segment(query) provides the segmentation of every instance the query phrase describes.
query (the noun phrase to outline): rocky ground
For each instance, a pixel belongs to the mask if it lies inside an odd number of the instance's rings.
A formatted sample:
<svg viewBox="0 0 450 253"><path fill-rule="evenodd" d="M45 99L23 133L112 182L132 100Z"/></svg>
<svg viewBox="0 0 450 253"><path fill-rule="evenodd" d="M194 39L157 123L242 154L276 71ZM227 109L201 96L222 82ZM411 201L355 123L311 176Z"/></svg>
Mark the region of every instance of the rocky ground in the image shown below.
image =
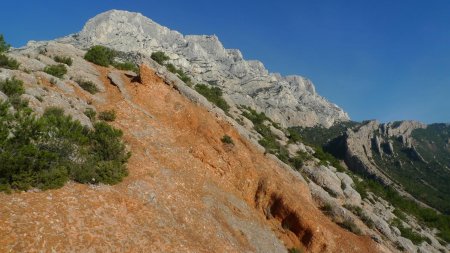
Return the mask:
<svg viewBox="0 0 450 253"><path fill-rule="evenodd" d="M131 73L92 65L81 58L84 52L72 46L50 42L11 52L9 56L21 61L21 70L1 70L1 78L16 77L25 81L26 97L38 114L46 106L59 106L87 126L91 124L83 112L86 107L99 111L114 109L117 113L117 119L113 124L124 131L126 143L133 154L128 165L130 175L121 183L116 186L68 184L61 189L8 194L0 193L0 252L39 252L44 251L75 252L163 252L183 251L188 252L282 252L293 247L311 252L372 252L389 251L386 247L373 241L369 236L359 236L343 229L334 223L315 206L307 185L300 175L264 153L241 133L246 130L233 127L229 118L212 106L202 106L206 101L187 86L182 87L158 76L152 68L142 66L140 82ZM44 66L55 63L51 58L56 55L70 56L75 61L63 79L51 77L42 72ZM93 81L102 92L92 95L80 88L76 81L81 78ZM226 134L232 137L234 145L224 144L220 139Z"/></svg>

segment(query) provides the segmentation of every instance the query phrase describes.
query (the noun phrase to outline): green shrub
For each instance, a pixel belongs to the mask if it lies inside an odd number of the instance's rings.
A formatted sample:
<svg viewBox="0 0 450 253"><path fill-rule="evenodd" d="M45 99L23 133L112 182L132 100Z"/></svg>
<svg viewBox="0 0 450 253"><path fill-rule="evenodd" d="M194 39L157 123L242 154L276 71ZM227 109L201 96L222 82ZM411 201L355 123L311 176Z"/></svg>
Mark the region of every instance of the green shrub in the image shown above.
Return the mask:
<svg viewBox="0 0 450 253"><path fill-rule="evenodd" d="M230 107L227 103L222 97L222 92L220 88L218 87L213 87L209 88L209 87L203 84L198 84L195 86L195 90L202 95L209 101L216 105L217 107L221 108L224 112L228 112L228 111Z"/></svg>
<svg viewBox="0 0 450 253"><path fill-rule="evenodd" d="M177 71L177 68L172 64L170 63L166 65L167 70L171 72L171 73L175 73L176 75Z"/></svg>
<svg viewBox="0 0 450 253"><path fill-rule="evenodd" d="M362 233L361 231L353 221L349 220L345 220L342 222L338 222L337 224L351 232L355 233L353 234L361 235Z"/></svg>
<svg viewBox="0 0 450 253"><path fill-rule="evenodd" d="M92 94L99 92L99 90L95 84L94 83L90 81L78 80L77 82L80 87L88 92Z"/></svg>
<svg viewBox="0 0 450 253"><path fill-rule="evenodd" d="M113 63L114 61L114 57L116 56L116 52L113 50L104 46L97 45L90 48L85 55L84 59L95 64L102 66L107 67Z"/></svg>
<svg viewBox="0 0 450 253"><path fill-rule="evenodd" d="M303 167L305 161L309 160L310 159L310 155L307 153L302 151L298 151L296 155L292 158L289 158L289 162L292 166L294 169L298 170L302 167Z"/></svg>
<svg viewBox="0 0 450 253"><path fill-rule="evenodd" d="M116 112L113 110L106 110L108 111L103 111L99 113L99 118L100 120L109 121L114 121L116 118Z"/></svg>
<svg viewBox="0 0 450 253"><path fill-rule="evenodd" d="M63 76L67 73L67 69L65 65L63 64L58 64L56 65L51 65L47 66L44 68L44 72L51 75L59 78L63 78Z"/></svg>
<svg viewBox="0 0 450 253"><path fill-rule="evenodd" d="M20 64L19 62L14 59L7 56L3 54L0 54L0 67L3 68L10 69L14 70L19 68Z"/></svg>
<svg viewBox="0 0 450 253"><path fill-rule="evenodd" d="M303 251L301 249L297 248L290 248L289 250L288 248L288 253L302 253Z"/></svg>
<svg viewBox="0 0 450 253"><path fill-rule="evenodd" d="M369 228L374 228L375 225L372 219L368 216L365 213L361 207L353 205L349 205L345 204L344 207L360 218Z"/></svg>
<svg viewBox="0 0 450 253"><path fill-rule="evenodd" d="M315 153L313 154L314 156L315 157L321 161L320 164L323 165L327 166L329 164L334 167L340 172L341 172L345 171L344 167L340 164L340 161L331 154L327 152L326 152L320 147L315 147Z"/></svg>
<svg viewBox="0 0 450 253"><path fill-rule="evenodd" d="M103 183L112 184L120 181L128 174L125 164L130 156L121 140L122 132L103 122L95 123L93 129L89 129L65 114L62 109L53 107L46 110L41 118L36 118L29 108L19 108L16 113L11 113L9 109L9 103L0 103L0 155L0 190L8 191L13 190L26 190L32 187L37 187L43 189L59 188L70 179L84 183Z"/></svg>
<svg viewBox="0 0 450 253"><path fill-rule="evenodd" d="M36 174L36 187L44 190L47 189L54 189L62 187L68 181L69 177L67 168L63 166L58 166L60 167L54 167L47 170L43 170Z"/></svg>
<svg viewBox="0 0 450 253"><path fill-rule="evenodd" d="M161 51L156 51L158 52L154 52L151 54L151 58L155 61L159 63L160 65L164 65L164 62L170 59L166 54L165 56L165 53Z"/></svg>
<svg viewBox="0 0 450 253"><path fill-rule="evenodd" d="M71 66L73 62L72 58L68 57L60 56L56 56L55 55L54 60L59 63L63 63L69 66Z"/></svg>
<svg viewBox="0 0 450 253"><path fill-rule="evenodd" d="M125 70L132 71L136 73L139 73L139 69L137 65L131 62L125 62L121 63L117 62L113 62L112 66L113 65L116 68L121 70Z"/></svg>
<svg viewBox="0 0 450 253"><path fill-rule="evenodd" d="M426 240L428 241L429 239L415 232L410 228L404 227L401 220L397 218L394 218L391 222L391 226L394 226L398 228L401 234L401 236L409 239L416 245L418 245L422 243L422 242Z"/></svg>
<svg viewBox="0 0 450 253"><path fill-rule="evenodd" d="M85 115L92 121L94 121L96 116L96 111L91 108L87 108L84 112Z"/></svg>
<svg viewBox="0 0 450 253"><path fill-rule="evenodd" d="M11 104L13 108L18 109L26 109L28 106L28 100L25 100L21 98L21 97L17 95L12 95L14 96L10 96L8 100L10 104Z"/></svg>
<svg viewBox="0 0 450 253"><path fill-rule="evenodd" d="M243 107L244 110L242 115L252 121L254 125L260 125L264 123L264 121L268 121L271 122L271 120L266 116L264 112L257 113L256 110L255 110L249 107Z"/></svg>
<svg viewBox="0 0 450 253"><path fill-rule="evenodd" d="M23 81L19 80L14 77L11 79L7 79L3 81L0 81L0 90L5 94L10 97L13 96L19 96L25 93L25 90L23 86Z"/></svg>
<svg viewBox="0 0 450 253"><path fill-rule="evenodd" d="M230 144L234 145L234 143L231 137L227 135L224 135L221 139L222 142L226 144Z"/></svg>
<svg viewBox="0 0 450 253"><path fill-rule="evenodd" d="M0 35L0 54L6 52L10 49L10 45L5 42L4 37L1 33Z"/></svg>
<svg viewBox="0 0 450 253"><path fill-rule="evenodd" d="M439 237L448 243L450 243L450 216L438 213L434 210L421 206L414 201L402 196L392 187L383 185L377 181L367 178L363 178L365 179L360 181L355 179L355 188L361 195L361 197L367 197L367 191L373 192L376 195L386 200L396 208L403 212L414 216L421 222L428 226L440 230L437 234Z"/></svg>
<svg viewBox="0 0 450 253"><path fill-rule="evenodd" d="M96 153L98 158L102 160L109 161L117 161L123 163L127 161L130 155L125 152L125 145L119 141L123 134L124 133L120 130L112 127L104 122L95 122L94 127L95 131L90 133L89 137L92 145L91 150Z"/></svg>
<svg viewBox="0 0 450 253"><path fill-rule="evenodd" d="M301 139L301 135L297 132L299 131L296 131L292 128L288 128L287 130L289 134L289 142L292 143L300 142L302 141Z"/></svg>
<svg viewBox="0 0 450 253"><path fill-rule="evenodd" d="M328 215L332 213L333 208L331 204L327 203L322 206L320 208L321 211Z"/></svg>

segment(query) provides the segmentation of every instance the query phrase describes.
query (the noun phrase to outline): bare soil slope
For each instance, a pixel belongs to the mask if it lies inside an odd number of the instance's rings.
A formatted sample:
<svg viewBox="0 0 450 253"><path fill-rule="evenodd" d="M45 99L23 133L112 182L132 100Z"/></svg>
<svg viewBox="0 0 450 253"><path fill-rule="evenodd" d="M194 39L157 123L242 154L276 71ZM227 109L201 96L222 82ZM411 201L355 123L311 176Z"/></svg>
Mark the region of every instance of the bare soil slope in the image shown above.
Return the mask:
<svg viewBox="0 0 450 253"><path fill-rule="evenodd" d="M358 236L343 229L332 222L314 206L307 186L298 176L267 157L239 135L229 124L201 107L192 103L154 74L152 70L143 66L142 71L144 83L134 82L122 72L122 78L130 98L126 99L122 92L108 80L107 75L111 69L97 67L107 90L101 94L105 100L93 100L93 105L100 111L113 108L119 115L113 124L124 131L126 141L132 153L128 166L130 174L122 183L112 186L90 186L71 183L60 189L41 192L16 193L9 195L0 193L0 252L266 252L282 252L293 246L311 252L379 252L379 248L370 238ZM226 134L232 137L235 146L222 143L220 139ZM77 92L82 99L90 99L83 92Z"/></svg>

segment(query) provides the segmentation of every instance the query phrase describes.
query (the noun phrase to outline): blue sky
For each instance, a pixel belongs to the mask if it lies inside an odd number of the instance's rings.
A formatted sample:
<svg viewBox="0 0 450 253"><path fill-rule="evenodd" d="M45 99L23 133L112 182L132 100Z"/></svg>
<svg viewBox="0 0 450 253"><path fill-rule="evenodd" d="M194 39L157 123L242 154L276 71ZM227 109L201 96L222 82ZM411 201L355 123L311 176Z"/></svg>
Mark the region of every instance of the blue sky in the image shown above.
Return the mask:
<svg viewBox="0 0 450 253"><path fill-rule="evenodd" d="M90 0L66 1L52 1L16 0L2 3L3 12L0 16L0 31L10 43L17 47L23 45L29 40L42 40L51 39L79 31L87 20L99 13L111 9L120 9L140 12L161 24L185 34L216 34L227 48L239 48L246 59L260 59L270 71L285 74L299 74L310 78L315 84L318 92L347 111L353 120L376 119L384 121L412 119L428 122L450 122L450 1L442 0L425 1L403 0L372 0L270 1L182 1L122 0L94 1Z"/></svg>

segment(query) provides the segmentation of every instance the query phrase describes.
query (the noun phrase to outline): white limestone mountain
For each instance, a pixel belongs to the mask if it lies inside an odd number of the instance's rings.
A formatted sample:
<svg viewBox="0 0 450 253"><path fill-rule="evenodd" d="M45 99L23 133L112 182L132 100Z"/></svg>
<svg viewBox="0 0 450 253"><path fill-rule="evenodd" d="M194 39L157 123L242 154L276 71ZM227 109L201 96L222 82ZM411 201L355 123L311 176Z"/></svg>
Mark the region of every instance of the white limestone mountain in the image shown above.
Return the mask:
<svg viewBox="0 0 450 253"><path fill-rule="evenodd" d="M349 121L349 116L341 108L317 94L311 81L301 76L282 76L276 73L269 73L261 62L253 60L245 60L238 49L226 49L216 36L198 35L185 35L160 25L139 13L125 11L111 10L98 15L88 21L81 32L59 40L87 48L94 45L104 45L119 51L138 53L149 56L152 52L163 51L170 57L170 62L190 75L196 83L204 83L218 86L223 90L225 99L233 106L245 105L266 113L270 118L279 123L284 127L293 126L309 126L320 125L328 127L339 121Z"/></svg>

